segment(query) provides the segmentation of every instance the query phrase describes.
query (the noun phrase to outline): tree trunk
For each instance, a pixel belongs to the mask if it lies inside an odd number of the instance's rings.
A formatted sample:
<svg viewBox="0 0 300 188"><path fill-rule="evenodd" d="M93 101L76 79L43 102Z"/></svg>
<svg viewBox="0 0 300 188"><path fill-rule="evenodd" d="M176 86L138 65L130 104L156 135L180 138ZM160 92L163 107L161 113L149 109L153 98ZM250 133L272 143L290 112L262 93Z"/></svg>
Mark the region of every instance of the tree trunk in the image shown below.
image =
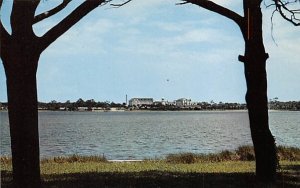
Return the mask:
<svg viewBox="0 0 300 188"><path fill-rule="evenodd" d="M7 82L8 104L8 108L10 128L11 142L14 186L17 188L41 188L40 175L39 144L38 121L37 98L36 73L37 64L40 55L34 55L34 50L33 50L27 54L8 54L9 58L3 60L5 67ZM28 66L29 63L36 66Z"/></svg>
<svg viewBox="0 0 300 188"><path fill-rule="evenodd" d="M268 115L267 83L266 65L266 61L268 57L268 54L266 54L263 42L262 25L262 15L260 7L260 0L249 0L245 7L245 13L247 21L245 41L246 48L245 49L244 63L247 88L246 100L248 109L250 124L251 134L254 146L256 161L256 174L259 181L266 182L275 182L277 163L278 165L275 141L269 128Z"/></svg>
<svg viewBox="0 0 300 188"><path fill-rule="evenodd" d="M245 64L245 74L247 85L247 89L246 100L248 109L250 124L251 134L254 146L256 159L256 174L259 180L264 181L274 181L276 176L277 158L275 142L273 137L269 128L268 117L267 85L267 81L265 65L266 61L264 56L255 56ZM252 64L257 64L256 68L252 69ZM254 49L248 49L250 55L252 50Z"/></svg>

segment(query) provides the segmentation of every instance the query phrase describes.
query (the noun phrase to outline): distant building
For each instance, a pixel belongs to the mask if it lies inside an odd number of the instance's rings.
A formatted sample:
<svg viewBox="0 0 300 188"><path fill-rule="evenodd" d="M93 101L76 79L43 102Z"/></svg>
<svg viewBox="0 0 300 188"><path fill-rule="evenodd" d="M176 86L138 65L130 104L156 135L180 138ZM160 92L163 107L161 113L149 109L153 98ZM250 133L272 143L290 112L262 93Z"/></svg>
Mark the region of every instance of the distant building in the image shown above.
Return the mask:
<svg viewBox="0 0 300 188"><path fill-rule="evenodd" d="M78 111L87 111L88 109L88 107L78 107Z"/></svg>
<svg viewBox="0 0 300 188"><path fill-rule="evenodd" d="M192 105L191 99L181 98L175 101L175 105L179 107L189 106Z"/></svg>
<svg viewBox="0 0 300 188"><path fill-rule="evenodd" d="M101 107L92 107L91 110L94 111L102 111L105 110Z"/></svg>
<svg viewBox="0 0 300 188"><path fill-rule="evenodd" d="M155 101L154 100L153 105L158 106L162 105L163 106L170 105L168 106L173 105L175 106L176 102L175 104L175 100L174 102L169 102L171 101L166 100L163 98L162 97L161 101Z"/></svg>
<svg viewBox="0 0 300 188"><path fill-rule="evenodd" d="M148 105L152 105L153 103L153 98L133 98L129 100L129 106L139 106Z"/></svg>

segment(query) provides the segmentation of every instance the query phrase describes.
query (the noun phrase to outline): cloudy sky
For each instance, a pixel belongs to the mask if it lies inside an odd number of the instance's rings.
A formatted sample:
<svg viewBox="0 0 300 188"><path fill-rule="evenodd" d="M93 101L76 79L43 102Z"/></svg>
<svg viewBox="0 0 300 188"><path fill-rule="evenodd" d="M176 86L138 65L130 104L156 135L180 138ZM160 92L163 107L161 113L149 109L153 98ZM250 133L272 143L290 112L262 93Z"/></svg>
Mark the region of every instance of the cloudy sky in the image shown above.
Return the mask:
<svg viewBox="0 0 300 188"><path fill-rule="evenodd" d="M190 98L194 101L237 102L244 102L244 96L246 91L243 64L238 61L238 56L244 52L244 43L238 27L231 21L214 13L205 10L194 5L175 5L180 0L134 0L133 2L117 9L106 6L100 7L92 12L45 50L41 56L37 75L39 101L47 102L52 100L63 101L69 100L75 101L79 98L105 101L124 102L126 93L129 98L136 97L152 97L157 100L164 98L168 100L174 100L181 97ZM269 98L278 97L281 101L300 100L300 47L300 29L284 21L279 15L275 15L273 23L273 36L276 42L272 40L270 16L273 8L263 8L264 18L264 37L266 50L270 55L267 66L269 86L268 90ZM40 36L56 24L81 2L75 1L70 4L66 10L34 26L35 35ZM242 1L232 0L217 0L217 2L241 14ZM9 12L12 0L6 0L1 12L1 18L9 32ZM1 62L0 69L0 101L6 101L5 73ZM50 1L45 1L39 6L38 13L57 5L60 1L56 0Z"/></svg>

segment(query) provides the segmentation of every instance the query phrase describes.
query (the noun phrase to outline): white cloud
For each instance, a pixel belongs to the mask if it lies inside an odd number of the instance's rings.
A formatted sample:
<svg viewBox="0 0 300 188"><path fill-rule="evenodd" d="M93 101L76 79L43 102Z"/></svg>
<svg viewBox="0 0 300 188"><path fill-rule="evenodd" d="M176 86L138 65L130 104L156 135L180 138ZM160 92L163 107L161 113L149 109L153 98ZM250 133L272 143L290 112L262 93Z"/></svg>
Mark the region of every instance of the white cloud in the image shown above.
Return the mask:
<svg viewBox="0 0 300 188"><path fill-rule="evenodd" d="M216 55L210 55L210 52L212 52L216 49L222 49L223 53L218 54L224 54L224 51L228 49L234 50L236 48L240 46L242 39L234 36L231 36L216 29L210 28L183 28L177 27L177 30L181 30L181 32L178 32L172 36L164 36L149 38L144 38L143 36L139 35L128 36L122 39L120 43L119 50L125 52L130 53L134 53L147 55L172 57L172 59L184 59L193 57L192 53L193 54L198 54L196 59L202 56L206 56L207 58L201 57L206 60L210 62L215 59ZM213 49L207 49L208 46L213 46ZM223 49L227 44L230 48ZM195 45L195 48L191 47Z"/></svg>
<svg viewBox="0 0 300 188"><path fill-rule="evenodd" d="M95 22L91 21L88 21L78 25L68 31L55 41L46 51L48 55L56 57L57 56L76 55L80 55L85 56L93 54L100 54L108 52L101 47L104 45L105 36L109 35L109 33L113 32L120 25L108 19L99 19Z"/></svg>
<svg viewBox="0 0 300 188"><path fill-rule="evenodd" d="M242 2L243 4L242 0L211 0L214 2L223 6L228 6L233 7L238 5L242 6Z"/></svg>
<svg viewBox="0 0 300 188"><path fill-rule="evenodd" d="M75 79L79 83L87 83L77 87L84 91L82 87L90 88L94 86L87 80L91 79L102 80L109 88L111 82L116 83L115 88L107 89L118 91L117 83L122 82L122 87L135 88L134 81L138 79L142 86L149 81L149 92L154 88L157 83L149 79L156 76L160 78L169 77L173 79L183 79L180 84L188 82L193 86L197 86L200 80L203 85L210 83L212 88L219 88L218 83L223 87L231 85L233 79L239 79L234 87L238 90L244 86L237 85L244 80L242 63L237 63L237 56L244 52L244 44L239 30L228 21L220 16L200 9L196 6L174 6L178 1L171 0L167 1L159 0L143 1L135 0L131 3L118 9L109 9L107 5L96 10L71 29L49 47L43 55L42 60L47 62L40 66L40 78L44 79L41 86L43 93L47 95L48 86L50 82L55 83L60 83L59 79L67 81L64 83L73 84ZM297 44L300 43L297 30L291 29L285 25L278 21L274 32L279 48L270 39L268 21L264 27L266 51L271 55L270 59L271 63L269 68L272 81L279 72L278 67L282 61L289 61L283 65L288 71L292 66L291 75L300 70L295 59L300 59ZM36 31L41 35L55 24L58 19L49 19L34 27ZM232 0L224 1L214 1L232 9L241 8L242 1ZM62 90L60 95L65 95L76 91L77 86L75 88L60 84ZM102 94L103 88L97 92L105 98L115 93ZM188 87L184 85L175 85L176 91ZM50 62L62 65L56 67L46 63ZM117 78L112 78L111 75L117 75ZM196 88L194 92L201 93ZM129 91L134 94L139 91ZM237 78L232 76L236 73ZM285 83L283 78L281 83ZM156 91L158 96L160 91ZM154 95L150 92L149 96Z"/></svg>
<svg viewBox="0 0 300 188"><path fill-rule="evenodd" d="M225 37L227 36L223 34L219 31L215 29L209 28L203 28L199 29L196 29L188 31L182 35L181 36L177 36L169 41L173 44L177 44L194 43L199 43L199 44L204 42L207 43L221 43L219 42L225 43L223 42L227 43L228 42L228 38Z"/></svg>
<svg viewBox="0 0 300 188"><path fill-rule="evenodd" d="M278 15L274 17L273 26L273 34L274 40L273 42L271 30L272 24L270 20L270 12L269 10L265 12L264 21L264 27L263 27L265 34L264 33L265 39L265 44L268 52L270 50L270 54L275 57L274 59L276 63L281 60L293 62L297 63L300 70L300 63L298 63L298 59L300 59L300 50L299 46L300 42L299 34L299 28L294 26L286 21L282 17Z"/></svg>

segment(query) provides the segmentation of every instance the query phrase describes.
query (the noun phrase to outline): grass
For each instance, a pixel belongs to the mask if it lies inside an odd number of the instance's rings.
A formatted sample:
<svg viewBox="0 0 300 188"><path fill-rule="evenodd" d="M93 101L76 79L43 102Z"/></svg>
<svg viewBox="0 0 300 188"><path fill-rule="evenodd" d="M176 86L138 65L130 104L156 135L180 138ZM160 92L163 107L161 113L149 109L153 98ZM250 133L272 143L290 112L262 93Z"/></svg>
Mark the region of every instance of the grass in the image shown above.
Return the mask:
<svg viewBox="0 0 300 188"><path fill-rule="evenodd" d="M168 172L199 173L209 173L226 172L230 173L241 172L254 172L254 162L230 162L208 163L196 163L192 165L188 164L172 164L162 161L145 161L143 162L134 162L112 163L96 163L92 162L84 163L67 163L62 165L60 164L56 164L51 163L43 165L42 169L42 173L45 174L71 173L75 173L96 172L115 172L119 173L130 172L156 171Z"/></svg>
<svg viewBox="0 0 300 188"><path fill-rule="evenodd" d="M180 163L189 164L201 162L213 162L234 161L253 161L255 160L255 156L253 147L249 146L242 146L237 149L238 150L232 151L228 151L228 150L215 154L208 154L204 155L204 154L183 153L175 154L171 154L166 157L166 161L172 163ZM286 147L280 146L277 148L278 152L278 156L279 160L284 161L284 160L289 161L300 161L300 150L299 148L291 147Z"/></svg>
<svg viewBox="0 0 300 188"><path fill-rule="evenodd" d="M255 164L254 160L253 149L249 146L240 148L235 151L224 151L217 154L211 154L205 155L186 153L168 155L165 159L157 160L146 160L139 162L109 162L104 157L98 156L93 156L87 157L74 155L69 157L58 157L41 161L41 171L44 187L50 187L54 188L59 187L72 187L76 188L87 187L183 187L260 187L255 180ZM292 148L278 147L280 162L280 168L278 175L277 187L300 187L300 149L296 148ZM1 157L1 187L7 188L11 186L12 174L11 159L7 157Z"/></svg>
<svg viewBox="0 0 300 188"><path fill-rule="evenodd" d="M72 163L77 162L81 163L88 162L108 162L106 158L103 156L87 156L71 155L73 156L65 157L56 157L47 159L43 159L41 162L42 164L45 163Z"/></svg>
<svg viewBox="0 0 300 188"><path fill-rule="evenodd" d="M285 160L296 161L300 161L300 149L295 147L289 147L279 146L277 149L279 160Z"/></svg>

